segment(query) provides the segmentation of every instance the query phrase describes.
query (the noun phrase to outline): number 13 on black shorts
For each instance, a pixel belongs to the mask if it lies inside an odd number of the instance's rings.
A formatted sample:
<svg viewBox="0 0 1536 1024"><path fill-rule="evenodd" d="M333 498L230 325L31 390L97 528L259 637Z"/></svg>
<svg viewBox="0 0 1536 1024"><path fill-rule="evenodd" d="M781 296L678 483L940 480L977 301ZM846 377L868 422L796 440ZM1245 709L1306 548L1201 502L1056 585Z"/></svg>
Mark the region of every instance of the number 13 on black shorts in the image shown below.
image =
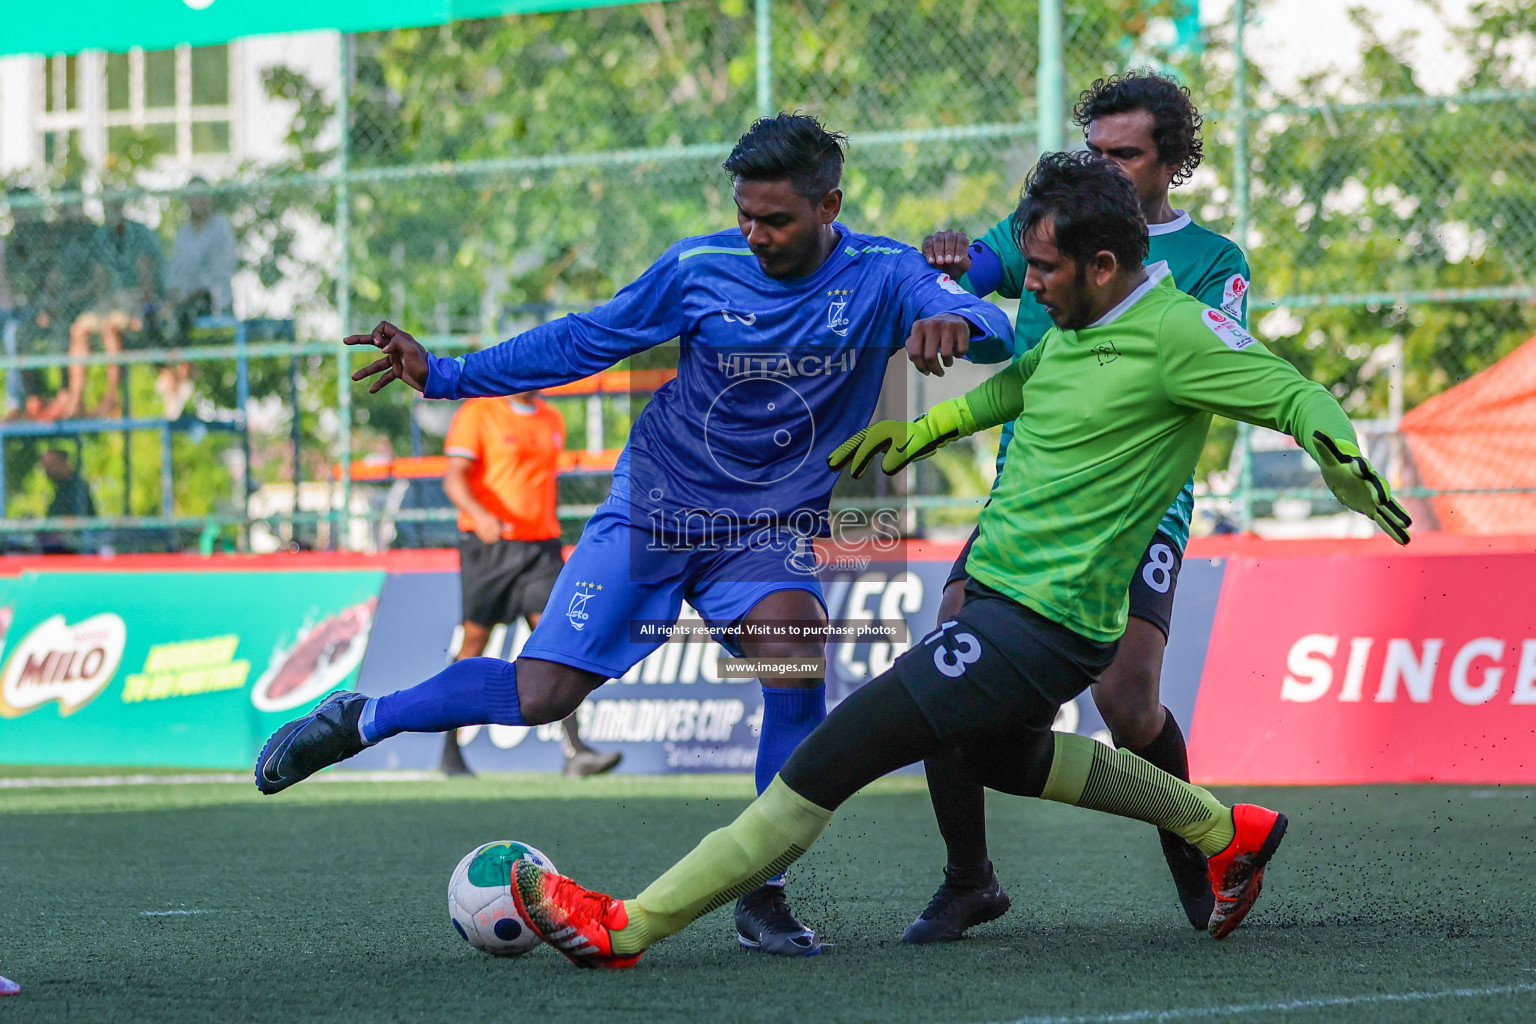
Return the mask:
<svg viewBox="0 0 1536 1024"><path fill-rule="evenodd" d="M949 632L958 625L958 620L950 620L943 623L922 641L924 649L931 647L934 666L941 674L951 678L957 678L965 672L967 666L979 660L982 653L982 644L972 632Z"/></svg>

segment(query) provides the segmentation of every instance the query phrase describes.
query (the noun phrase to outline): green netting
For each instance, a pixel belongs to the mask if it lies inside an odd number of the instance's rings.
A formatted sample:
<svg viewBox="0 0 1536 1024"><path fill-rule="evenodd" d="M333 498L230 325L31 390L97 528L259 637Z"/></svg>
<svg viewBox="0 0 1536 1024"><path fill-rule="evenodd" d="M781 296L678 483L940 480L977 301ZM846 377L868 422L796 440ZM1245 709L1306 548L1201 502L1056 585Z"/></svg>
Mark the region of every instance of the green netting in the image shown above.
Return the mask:
<svg viewBox="0 0 1536 1024"><path fill-rule="evenodd" d="M264 514L245 497L298 481L316 521L335 517L347 485L334 471L360 458L440 451L442 424L401 395L345 403L337 387L336 337L387 318L460 349L607 298L680 236L729 227L735 213L720 162L745 125L762 110L805 109L851 135L844 216L853 225L913 242L942 226L980 233L1008 211L1035 157L1041 76L1060 66L1067 103L1094 78L1146 63L1179 73L1207 114L1205 165L1175 199L1213 229L1245 232L1255 271L1254 318L1263 336L1365 419L1383 419L1483 369L1536 331L1530 268L1536 243L1536 89L1519 56L1536 36L1530 12L1511 0L1478 6L1479 24L1453 37L1464 88L1448 95L1427 94L1393 42L1368 33L1358 71L1278 89L1257 57L1237 94L1229 22L1198 27L1189 4L1168 0L1065 0L1058 53L1040 51L1040 6L975 0L675 0L464 21L346 36L344 121L335 82L277 62L264 69L263 89L287 101L286 148L224 169L209 186L164 187L184 179L165 159L186 141L153 125L114 128L105 162L91 160L80 128L48 132L38 165L13 177L6 224L7 402L22 423L69 385L70 330L83 310L113 303L90 284L102 261L93 239L119 200L169 255L191 198L208 194L240 240L243 316L278 320L242 376L231 361L232 329L180 327L163 300L126 336L132 362L121 390L132 416L161 416L159 346L180 345L193 355L186 415L208 423L237 423L249 437L188 430L171 439L180 476L168 497L156 436L81 433L80 450L107 512L238 521ZM26 436L6 441L4 485L10 517L40 517L48 504L37 453L52 441ZM914 478L918 498L964 504L985 492L985 453L957 450ZM125 104L124 60L108 60L100 82L61 57L36 68L50 95L78 104L88 87L109 90L103 102ZM99 341L92 339L82 406L112 414ZM604 447L634 409L611 398L600 403ZM572 437L586 437L591 403L564 399ZM1202 472L1226 466L1232 431L1220 427ZM1372 353L1401 344L1401 369L1388 374ZM1247 139L1247 179L1234 164L1239 136ZM308 541L353 539L309 529ZM218 144L207 125L191 145Z"/></svg>

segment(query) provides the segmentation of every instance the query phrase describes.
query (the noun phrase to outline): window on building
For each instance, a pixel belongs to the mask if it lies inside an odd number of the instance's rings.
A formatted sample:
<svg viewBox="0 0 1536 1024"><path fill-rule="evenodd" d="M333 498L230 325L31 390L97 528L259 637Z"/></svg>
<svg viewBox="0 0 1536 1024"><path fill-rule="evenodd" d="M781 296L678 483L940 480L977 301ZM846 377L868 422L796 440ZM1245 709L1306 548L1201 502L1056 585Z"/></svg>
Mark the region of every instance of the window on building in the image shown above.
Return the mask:
<svg viewBox="0 0 1536 1024"><path fill-rule="evenodd" d="M126 159L138 164L151 157L180 163L232 154L233 93L229 45L119 52L115 53L88 52L75 56L58 56L41 60L42 107L37 121L42 162L58 167L73 158L98 163Z"/></svg>
<svg viewBox="0 0 1536 1024"><path fill-rule="evenodd" d="M63 165L73 153L79 155L86 116L80 105L80 58L76 56L60 56L42 61L41 101L42 113L37 121L41 137L39 150L44 162L50 165Z"/></svg>

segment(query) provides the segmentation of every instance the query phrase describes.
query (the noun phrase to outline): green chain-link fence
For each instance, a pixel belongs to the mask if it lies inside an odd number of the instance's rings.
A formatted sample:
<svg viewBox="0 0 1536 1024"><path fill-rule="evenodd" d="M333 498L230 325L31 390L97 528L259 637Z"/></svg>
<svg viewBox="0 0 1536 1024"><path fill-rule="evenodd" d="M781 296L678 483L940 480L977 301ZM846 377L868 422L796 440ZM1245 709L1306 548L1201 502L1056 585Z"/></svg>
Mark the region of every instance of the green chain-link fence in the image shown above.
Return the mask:
<svg viewBox="0 0 1536 1024"><path fill-rule="evenodd" d="M1457 39L1469 71L1461 94L1426 95L1388 41L1371 36L1347 97L1324 104L1316 81L1280 90L1233 50L1252 5L1238 2L1230 21L1201 28L1193 6L1179 0L1044 0L1016 4L958 0L669 0L345 36L334 80L274 61L261 86L290 113L281 158L250 159L211 183L164 189L156 138L128 139L92 165L62 136L10 200L7 376L12 415L5 450L6 527L16 536L73 525L51 518L40 452L52 445L78 452L104 520L92 536L117 546L305 543L368 546L381 513L399 522L445 520L424 494L351 481L358 460L441 452L442 413L399 395L362 399L337 382L350 363L335 338L390 318L441 348L474 346L613 294L677 238L730 224L733 204L720 161L754 115L805 108L851 136L845 220L913 243L940 226L980 233L1006 214L1042 142L1077 144L1065 107L1094 78L1148 62L1181 74L1208 115L1205 168L1175 199L1199 220L1244 242L1255 270L1253 317L1260 334L1366 419L1412 494L1428 493L1397 430L1397 415L1497 361L1536 331L1529 257L1536 246L1536 92L1511 69L1507 49L1472 32ZM70 332L82 311L113 304L90 291L102 221L124 200L127 219L150 225L167 252L197 195L207 195L233 228L246 278L264 286L258 332L181 312L163 295L120 298L144 323L121 332L132 362L115 406L97 354L67 418L47 417L69 386ZM1217 494L1202 503L1206 527L1321 518L1330 509L1290 456L1261 439L1233 448L1235 427L1218 425L1200 474ZM561 397L573 447L597 451L622 445L631 397ZM971 507L987 487L965 450L916 479L919 508ZM1512 0L1477 9L1505 40L1534 32ZM602 477L571 478L563 491L573 522L601 495ZM1530 486L1516 465L1499 487ZM164 412L183 399L184 414L167 428ZM144 420L135 432L118 429L118 415Z"/></svg>

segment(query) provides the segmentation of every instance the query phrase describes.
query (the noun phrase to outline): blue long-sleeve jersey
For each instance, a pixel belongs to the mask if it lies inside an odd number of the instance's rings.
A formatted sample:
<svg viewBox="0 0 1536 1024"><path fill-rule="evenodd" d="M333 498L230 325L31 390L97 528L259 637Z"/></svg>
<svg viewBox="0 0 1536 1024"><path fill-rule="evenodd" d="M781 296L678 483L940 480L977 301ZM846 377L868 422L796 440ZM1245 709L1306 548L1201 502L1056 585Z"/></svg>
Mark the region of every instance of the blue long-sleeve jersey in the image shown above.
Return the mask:
<svg viewBox="0 0 1536 1024"><path fill-rule="evenodd" d="M1012 330L1004 313L929 266L917 250L888 238L859 234L838 223L839 245L816 272L798 279L770 279L735 229L682 240L611 301L589 312L567 315L484 351L457 358L431 357L425 393L430 399L502 395L550 387L586 377L638 352L678 339L677 376L658 390L633 424L628 444L616 465L612 496L646 519L698 523L710 530L719 519L750 526L822 522L836 478L824 461L836 445L868 424L878 399L886 362L903 345L915 320L943 313L958 314L971 323L972 360L991 363L1011 357Z"/></svg>

